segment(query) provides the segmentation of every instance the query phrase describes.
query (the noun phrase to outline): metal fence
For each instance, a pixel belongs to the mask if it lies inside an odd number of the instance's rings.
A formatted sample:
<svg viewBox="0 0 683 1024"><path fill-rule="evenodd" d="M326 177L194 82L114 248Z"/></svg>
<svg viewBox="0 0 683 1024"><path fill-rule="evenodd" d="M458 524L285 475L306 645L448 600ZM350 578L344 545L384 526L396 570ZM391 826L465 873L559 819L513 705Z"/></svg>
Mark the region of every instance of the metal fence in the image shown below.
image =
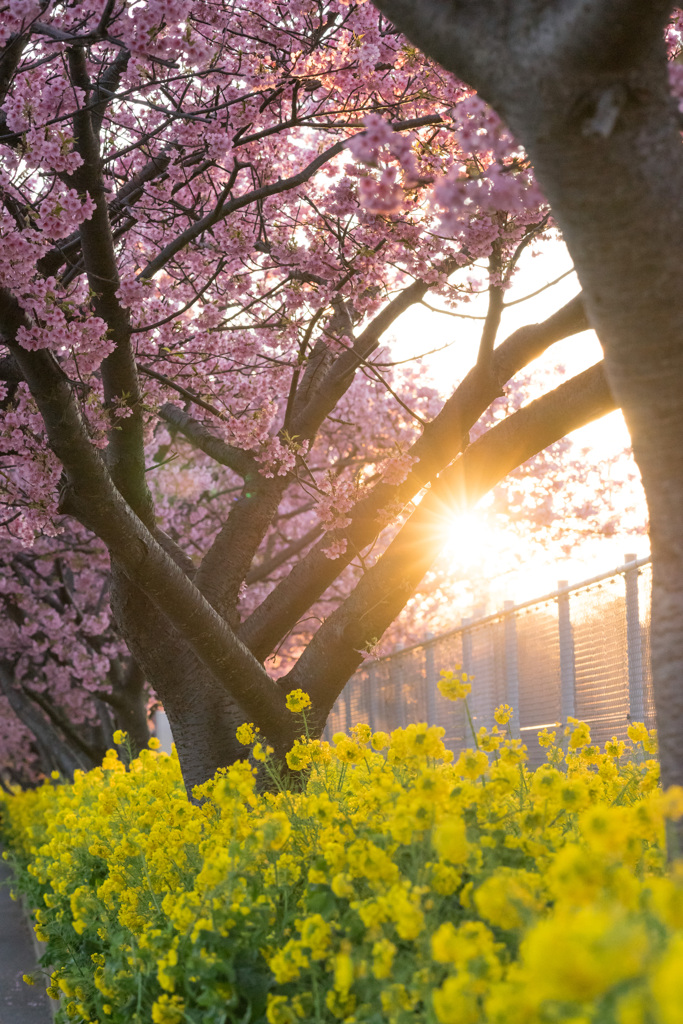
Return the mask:
<svg viewBox="0 0 683 1024"><path fill-rule="evenodd" d="M326 738L359 722L367 722L373 730L389 730L415 722L425 721L445 727L444 743L454 751L472 744L462 702L446 702L436 690L440 672L460 666L474 677L468 703L476 727L493 725L494 707L507 702L514 708L512 731L526 742L532 768L546 760L537 740L538 731L573 716L590 724L593 741L600 744L614 735L624 739L629 721L642 721L654 727L654 707L649 665L651 561L627 555L624 566L573 586L561 580L556 591L537 600L516 605L508 601L501 612L474 620L463 619L460 627L377 661L368 662L350 679L331 712L325 731Z"/></svg>

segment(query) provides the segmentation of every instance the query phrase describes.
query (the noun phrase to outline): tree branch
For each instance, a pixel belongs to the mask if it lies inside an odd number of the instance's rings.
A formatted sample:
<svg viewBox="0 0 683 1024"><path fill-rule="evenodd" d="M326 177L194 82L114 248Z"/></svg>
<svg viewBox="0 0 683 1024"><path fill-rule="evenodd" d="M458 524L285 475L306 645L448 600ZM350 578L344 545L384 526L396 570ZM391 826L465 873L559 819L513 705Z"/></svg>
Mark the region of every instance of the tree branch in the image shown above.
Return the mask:
<svg viewBox="0 0 683 1024"><path fill-rule="evenodd" d="M508 0L490 0L485 4L470 0L373 0L374 5L403 33L426 54L473 87L504 116L508 91L528 88L529 70L542 66L553 69L556 76L599 71L607 75L633 67L635 52L643 53L661 44L663 30L672 7L670 0L657 0L644 4L638 0L569 0L550 4L545 0L527 0L523 3L510 4Z"/></svg>
<svg viewBox="0 0 683 1024"><path fill-rule="evenodd" d="M504 308L504 294L502 286L489 284L488 304L486 316L481 335L477 360L477 367L482 374L490 373L492 366L493 352ZM500 274L500 242L494 242L494 249L489 262L489 281L492 274Z"/></svg>
<svg viewBox="0 0 683 1024"><path fill-rule="evenodd" d="M96 83L93 91L92 104L92 127L94 136L99 137L106 108L114 98L123 74L126 70L131 56L130 51L124 49L119 51L112 63L106 68Z"/></svg>
<svg viewBox="0 0 683 1024"><path fill-rule="evenodd" d="M265 580L278 568L300 553L305 548L318 539L322 531L322 526L316 525L306 532L303 536L282 549L278 554L251 569L245 578L246 586Z"/></svg>
<svg viewBox="0 0 683 1024"><path fill-rule="evenodd" d="M165 148L161 153L149 160L117 193L109 205L109 215L110 223L114 222L124 210L131 208L144 194L144 185L162 176L167 169L171 159L171 153ZM66 261L75 266L81 247L81 233L80 229L60 241L38 261L37 266L40 273L46 277L55 275Z"/></svg>
<svg viewBox="0 0 683 1024"><path fill-rule="evenodd" d="M436 558L447 537L447 526L453 515L472 506L509 472L571 431L616 408L606 381L603 363L599 363L495 425L440 475L377 563L366 572L347 599L326 619L292 670L280 681L285 691L301 686L310 694L319 719L317 725L323 724L341 688L363 659L360 653L369 642L375 642L401 611Z"/></svg>
<svg viewBox="0 0 683 1024"><path fill-rule="evenodd" d="M163 374L144 364L139 364L138 368L140 372L147 376L157 380L184 397L189 401L211 413L222 421L227 422L228 418L219 409L203 399L195 392L191 389L187 388ZM169 409L176 408L169 403Z"/></svg>
<svg viewBox="0 0 683 1024"><path fill-rule="evenodd" d="M324 151L297 174L251 191L227 202L228 190L223 191L214 209L188 227L162 250L137 276L141 279L150 279L192 241L236 211L252 204L301 186L307 182L319 169L344 150L347 140L341 140ZM425 124L423 118L395 122L392 126L396 132ZM436 124L442 120L439 116Z"/></svg>
<svg viewBox="0 0 683 1024"><path fill-rule="evenodd" d="M348 389L356 371L378 346L382 336L410 306L421 300L432 285L419 279L405 288L381 310L355 340L352 347L334 361L315 388L305 404L292 418L292 430L295 435L307 438L311 437ZM458 266L455 260L447 260L439 270L449 276Z"/></svg>
<svg viewBox="0 0 683 1024"><path fill-rule="evenodd" d="M202 451L219 464L224 465L245 479L257 469L257 465L252 455L221 440L206 427L187 413L171 403L166 403L159 409L158 417L181 433L193 446ZM209 403L203 403L188 391L187 396L193 403L204 406ZM210 407L210 411L222 417L218 411ZM151 372L150 376L161 376Z"/></svg>
<svg viewBox="0 0 683 1024"><path fill-rule="evenodd" d="M29 42L30 32L13 34L8 40L0 56L0 106L4 103L25 48ZM0 142L13 148L17 148L22 138L7 129L7 115L4 110L0 110Z"/></svg>
<svg viewBox="0 0 683 1024"><path fill-rule="evenodd" d="M28 32L12 34L2 49L0 57L0 104L4 103L8 93L12 79L16 71L30 36Z"/></svg>
<svg viewBox="0 0 683 1024"><path fill-rule="evenodd" d="M283 492L288 482L286 478L277 476L268 478L256 471L248 473L239 499L232 504L227 518L203 559L195 577L195 584L213 606L234 625L237 626L236 607L241 587L261 543L277 512Z"/></svg>
<svg viewBox="0 0 683 1024"><path fill-rule="evenodd" d="M254 460L253 469L245 479L245 487L239 500L231 507L227 520L205 556L195 578L196 585L216 608L236 625L235 610L241 585L253 561L259 546L276 514L281 497L288 481L287 477L264 478ZM299 414L293 412L290 429L299 440L312 440L320 425L352 383L355 370L366 362L365 356L378 346L380 337L399 316L425 293L429 286L426 282L418 281L406 288L378 314L354 343L353 348L334 361L318 387L308 375L303 379L309 396L313 392ZM327 365L324 354L318 357L318 369ZM449 273L455 266L455 261L448 261L444 272ZM348 318L348 312L342 303L342 325Z"/></svg>
<svg viewBox="0 0 683 1024"><path fill-rule="evenodd" d="M38 705L51 721L62 733L70 746L86 757L85 767L92 767L98 762L98 753L96 749L85 741L82 734L82 728L80 731L73 726L64 713L51 702L45 695L35 691L24 685L22 690L34 703Z"/></svg>
<svg viewBox="0 0 683 1024"><path fill-rule="evenodd" d="M83 257L90 288L93 294L93 311L107 323L109 335L115 345L114 351L103 361L101 368L105 405L111 424L108 436L107 459L113 481L134 510L150 528L154 523L153 501L146 482L144 452L143 421L139 383L130 340L130 312L122 306L117 296L119 277L105 196L98 139L94 131L91 110L77 109L73 118L76 147L84 162L73 176L80 192L88 193L96 206L92 217L82 223L80 229ZM87 107L91 89L84 52L81 48L71 48L68 52L69 68L73 84L84 91L84 102ZM124 418L117 418L114 413L122 405L130 409L132 413Z"/></svg>
<svg viewBox="0 0 683 1024"><path fill-rule="evenodd" d="M70 748L61 738L50 722L39 713L26 694L14 686L12 667L9 662L0 661L0 689L17 718L33 733L40 747L48 752L52 764L56 765L65 776L73 777L74 769L88 767L81 762Z"/></svg>
<svg viewBox="0 0 683 1024"><path fill-rule="evenodd" d="M350 512L351 526L334 534L335 538L347 540L347 553L332 561L324 554L330 538L326 535L302 558L242 625L239 635L260 660L264 660L353 558L379 535L386 521L382 514L382 509L400 509L459 453L469 430L489 405L501 392L501 385L558 340L587 329L588 325L580 294L544 322L520 328L493 351L492 374L482 377L476 367L468 374L435 418L426 427L409 451L417 460L403 484L392 486L381 481Z"/></svg>

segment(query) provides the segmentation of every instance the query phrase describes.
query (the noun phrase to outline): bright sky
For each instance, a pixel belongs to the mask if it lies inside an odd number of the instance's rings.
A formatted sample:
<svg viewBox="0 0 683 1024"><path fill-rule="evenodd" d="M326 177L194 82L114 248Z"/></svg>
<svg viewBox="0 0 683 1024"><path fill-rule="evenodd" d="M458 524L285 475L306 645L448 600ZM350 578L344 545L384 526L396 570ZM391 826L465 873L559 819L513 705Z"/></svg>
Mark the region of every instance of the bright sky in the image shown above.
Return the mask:
<svg viewBox="0 0 683 1024"><path fill-rule="evenodd" d="M489 580L486 612L496 611L507 599L519 602L553 591L561 578L576 583L622 564L626 552L642 557L650 554L647 536L635 537L589 537L582 541L570 558L551 551L524 559L524 569L504 570L511 562L511 550L519 552L519 536L491 529L477 509L454 522L453 536L444 554L453 564L454 570L483 576ZM456 339L452 346L429 358L429 369L438 387L448 395L476 360L481 321L460 319L415 306L402 318L392 350L398 359L444 345ZM510 302L533 293L571 268L571 261L563 243L547 243L541 255L525 254L506 301ZM542 321L581 290L573 273L534 297L505 309L498 341L525 324ZM616 412L569 435L581 446L590 449L587 477L593 466L599 474L603 462L631 444L621 412ZM597 337L591 330L557 343L533 366L553 368L562 363L571 376L600 360L602 353ZM629 489L625 500L638 502L637 522L645 522L647 512L639 484L635 490ZM486 295L469 303L462 311L474 316L483 316L486 309Z"/></svg>

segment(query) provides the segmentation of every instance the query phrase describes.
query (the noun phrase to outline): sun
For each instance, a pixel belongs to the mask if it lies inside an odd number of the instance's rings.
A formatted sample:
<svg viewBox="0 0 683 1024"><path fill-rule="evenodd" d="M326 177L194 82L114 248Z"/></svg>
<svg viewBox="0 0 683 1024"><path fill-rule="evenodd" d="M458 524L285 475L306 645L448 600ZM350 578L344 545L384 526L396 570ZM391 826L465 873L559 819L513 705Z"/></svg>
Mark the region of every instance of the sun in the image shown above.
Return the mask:
<svg viewBox="0 0 683 1024"><path fill-rule="evenodd" d="M543 596L554 591L560 574L565 574L567 570L550 551L545 551L532 535L526 540L517 533L493 522L484 507L452 515L444 526L445 541L439 560L441 570L456 577L468 576L477 594L486 597L489 613L502 609L505 601L511 600L515 603Z"/></svg>
<svg viewBox="0 0 683 1024"><path fill-rule="evenodd" d="M496 580L504 581L506 575L519 571L523 567L525 574L534 574L539 553L537 545L531 537L526 541L512 529L506 529L503 524L496 522L485 507L472 509L449 516L443 527L445 540L440 556L441 568L459 575L466 573L473 579L488 580L490 585Z"/></svg>
<svg viewBox="0 0 683 1024"><path fill-rule="evenodd" d="M494 549L499 553L501 548L506 546L506 539L501 531L491 526L483 513L474 509L451 516L444 526L446 540L442 553L442 557L462 567L472 567L486 561Z"/></svg>

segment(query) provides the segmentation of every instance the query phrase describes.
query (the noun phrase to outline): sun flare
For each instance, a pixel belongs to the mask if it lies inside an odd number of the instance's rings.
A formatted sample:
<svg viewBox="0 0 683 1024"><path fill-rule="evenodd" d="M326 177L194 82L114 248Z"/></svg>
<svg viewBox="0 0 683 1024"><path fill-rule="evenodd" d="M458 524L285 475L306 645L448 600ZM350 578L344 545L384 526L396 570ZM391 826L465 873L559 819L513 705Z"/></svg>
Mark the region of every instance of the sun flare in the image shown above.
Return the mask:
<svg viewBox="0 0 683 1024"><path fill-rule="evenodd" d="M452 516L444 528L447 537L443 552L443 557L463 567L479 564L494 550L500 553L501 545L505 547L505 537L503 532L492 527L486 520L484 515L475 509Z"/></svg>
<svg viewBox="0 0 683 1024"><path fill-rule="evenodd" d="M443 527L446 538L439 561L440 571L455 578L468 578L471 582L473 604L485 609L486 614L501 610L506 600L516 604L542 597L555 591L562 580L573 584L588 579L623 562L625 558L623 539L597 537L584 539L578 549L569 557L553 544L548 547L540 545L533 530L527 538L512 530L492 522L484 507L453 515ZM628 546L639 557L649 554L646 537L640 539L631 537Z"/></svg>

